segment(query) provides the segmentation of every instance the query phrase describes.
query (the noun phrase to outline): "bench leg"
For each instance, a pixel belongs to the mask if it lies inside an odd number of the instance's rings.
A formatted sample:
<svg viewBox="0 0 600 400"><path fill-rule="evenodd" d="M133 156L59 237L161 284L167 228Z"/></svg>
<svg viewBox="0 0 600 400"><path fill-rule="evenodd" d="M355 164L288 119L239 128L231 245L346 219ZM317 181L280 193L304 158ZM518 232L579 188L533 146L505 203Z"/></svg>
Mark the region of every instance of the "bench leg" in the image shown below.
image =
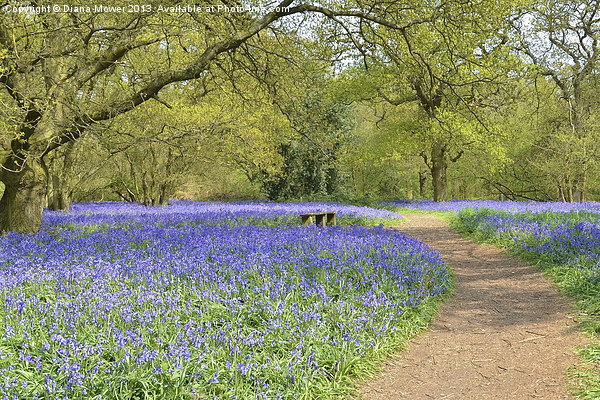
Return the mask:
<svg viewBox="0 0 600 400"><path fill-rule="evenodd" d="M308 215L310 216L302 216L302 225L308 225L312 223L312 216Z"/></svg>
<svg viewBox="0 0 600 400"><path fill-rule="evenodd" d="M327 214L327 225L333 226L336 225L336 218L335 214Z"/></svg>
<svg viewBox="0 0 600 400"><path fill-rule="evenodd" d="M325 215L321 214L322 215L316 215L316 225L319 226L324 226L324 219Z"/></svg>

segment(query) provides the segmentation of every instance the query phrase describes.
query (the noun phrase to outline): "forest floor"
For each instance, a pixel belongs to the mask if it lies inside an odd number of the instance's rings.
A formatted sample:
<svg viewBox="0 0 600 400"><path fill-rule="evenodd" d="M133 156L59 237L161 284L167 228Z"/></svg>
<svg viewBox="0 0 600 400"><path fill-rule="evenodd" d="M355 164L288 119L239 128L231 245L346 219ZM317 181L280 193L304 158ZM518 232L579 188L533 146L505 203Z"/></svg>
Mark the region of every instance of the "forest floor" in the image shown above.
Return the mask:
<svg viewBox="0 0 600 400"><path fill-rule="evenodd" d="M586 337L577 330L572 314L574 309L570 302L536 269L490 245L481 245L463 238L439 218L422 214L406 214L407 221L396 228L419 239L441 253L451 267L455 277L455 292L442 306L430 329L410 342L407 349L387 362L378 377L362 383L359 400L435 399L573 399L567 380L567 368L578 363L574 352L576 346L586 344Z"/></svg>

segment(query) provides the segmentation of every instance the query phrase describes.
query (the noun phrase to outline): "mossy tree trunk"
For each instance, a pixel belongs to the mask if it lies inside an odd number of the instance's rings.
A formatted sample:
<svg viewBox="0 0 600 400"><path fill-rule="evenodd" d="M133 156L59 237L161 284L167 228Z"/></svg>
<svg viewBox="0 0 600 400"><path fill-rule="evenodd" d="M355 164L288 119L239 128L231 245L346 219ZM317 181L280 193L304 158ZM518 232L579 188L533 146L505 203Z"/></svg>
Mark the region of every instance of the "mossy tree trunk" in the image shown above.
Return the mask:
<svg viewBox="0 0 600 400"><path fill-rule="evenodd" d="M53 210L69 210L71 203L71 188L69 184L69 179L72 170L74 158L74 142L70 142L63 146L64 150L64 155L56 157L55 162L60 165L54 168L53 168L49 175L48 205L48 209Z"/></svg>
<svg viewBox="0 0 600 400"><path fill-rule="evenodd" d="M440 141L435 141L432 147L431 154L431 170L434 193L434 201L439 202L449 200L447 178L448 158L445 145Z"/></svg>
<svg viewBox="0 0 600 400"><path fill-rule="evenodd" d="M0 201L0 232L4 232L13 231L23 233L27 233L36 232L41 227L43 211L46 200L47 176L39 161L31 160L15 171L2 169L0 173L0 179L4 184L5 188Z"/></svg>

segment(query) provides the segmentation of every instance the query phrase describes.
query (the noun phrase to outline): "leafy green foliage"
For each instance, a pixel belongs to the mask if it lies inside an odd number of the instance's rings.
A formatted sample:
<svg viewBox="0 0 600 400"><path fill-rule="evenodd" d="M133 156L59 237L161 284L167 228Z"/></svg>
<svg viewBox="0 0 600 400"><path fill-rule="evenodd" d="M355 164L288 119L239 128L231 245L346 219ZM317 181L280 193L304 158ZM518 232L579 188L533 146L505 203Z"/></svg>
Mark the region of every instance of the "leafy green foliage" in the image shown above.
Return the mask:
<svg viewBox="0 0 600 400"><path fill-rule="evenodd" d="M290 126L296 133L278 144L278 152L282 160L281 171L275 174L262 170L261 182L265 192L270 199L282 199L299 198L317 195L330 195L338 191L344 179L340 176L339 165L340 150L343 144L348 142L352 126L352 108L340 101L327 96L327 90L320 78L314 81L310 77L307 81L304 96L301 100L291 101L285 105L283 111L290 120Z"/></svg>

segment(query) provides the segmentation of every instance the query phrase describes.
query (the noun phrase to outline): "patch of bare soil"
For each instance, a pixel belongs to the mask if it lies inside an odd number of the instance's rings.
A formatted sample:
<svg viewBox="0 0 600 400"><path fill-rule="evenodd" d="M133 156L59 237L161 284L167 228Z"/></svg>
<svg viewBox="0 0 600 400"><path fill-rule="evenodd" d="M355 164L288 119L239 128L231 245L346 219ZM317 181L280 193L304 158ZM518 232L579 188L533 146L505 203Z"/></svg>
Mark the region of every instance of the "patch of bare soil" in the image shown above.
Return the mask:
<svg viewBox="0 0 600 400"><path fill-rule="evenodd" d="M572 399L566 377L566 368L577 363L573 348L586 342L584 335L576 331L571 314L573 307L540 272L490 245L480 245L462 238L441 219L429 215L411 214L398 229L419 239L441 253L454 272L456 280L455 293L442 306L430 330L411 341L408 351L399 354L386 364L379 378L363 383L359 395L361 400L403 399Z"/></svg>

